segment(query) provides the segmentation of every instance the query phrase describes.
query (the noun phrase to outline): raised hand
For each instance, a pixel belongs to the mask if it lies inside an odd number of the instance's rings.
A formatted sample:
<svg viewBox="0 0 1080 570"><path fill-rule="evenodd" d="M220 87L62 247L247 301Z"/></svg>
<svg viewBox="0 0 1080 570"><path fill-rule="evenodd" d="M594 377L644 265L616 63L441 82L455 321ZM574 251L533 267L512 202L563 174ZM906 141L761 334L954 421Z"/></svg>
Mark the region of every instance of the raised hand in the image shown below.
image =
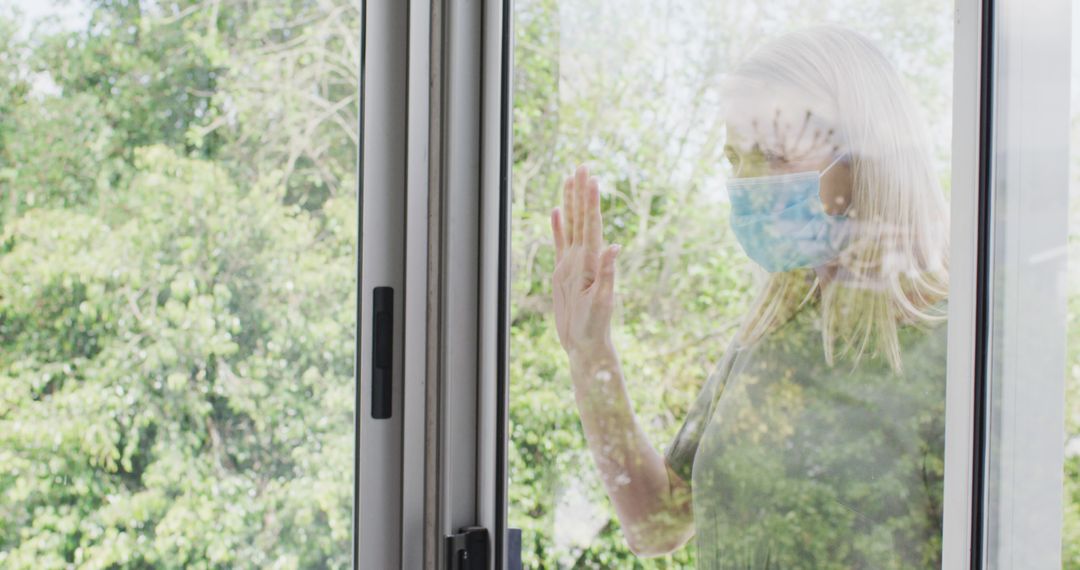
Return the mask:
<svg viewBox="0 0 1080 570"><path fill-rule="evenodd" d="M598 182L590 176L586 167L582 165L565 181L563 207L554 209L550 217L556 251L556 264L553 276L553 291L555 319L560 342L572 359L601 354L611 350L610 325L614 302L615 261L621 246L604 244Z"/></svg>

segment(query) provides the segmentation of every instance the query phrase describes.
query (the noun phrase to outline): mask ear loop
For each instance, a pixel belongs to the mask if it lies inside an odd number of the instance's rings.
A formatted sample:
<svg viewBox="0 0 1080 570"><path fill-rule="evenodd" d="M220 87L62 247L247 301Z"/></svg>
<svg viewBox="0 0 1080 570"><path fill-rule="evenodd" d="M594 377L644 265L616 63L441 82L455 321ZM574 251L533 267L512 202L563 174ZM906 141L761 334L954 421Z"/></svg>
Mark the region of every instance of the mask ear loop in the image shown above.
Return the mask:
<svg viewBox="0 0 1080 570"><path fill-rule="evenodd" d="M819 178L825 175L825 173L838 163L842 159L844 158L849 154L846 152L840 154L827 166L819 172Z"/></svg>

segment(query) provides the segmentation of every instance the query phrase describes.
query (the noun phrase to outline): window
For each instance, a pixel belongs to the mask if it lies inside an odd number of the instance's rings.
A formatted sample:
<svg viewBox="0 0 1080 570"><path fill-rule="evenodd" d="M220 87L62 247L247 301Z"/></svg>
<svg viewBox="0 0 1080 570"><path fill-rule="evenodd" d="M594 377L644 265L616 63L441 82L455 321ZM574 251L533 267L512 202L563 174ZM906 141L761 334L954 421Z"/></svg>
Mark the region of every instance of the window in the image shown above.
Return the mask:
<svg viewBox="0 0 1080 570"><path fill-rule="evenodd" d="M0 9L0 568L395 568L1078 568L1075 306L1075 103L1074 13L1065 0L918 2L879 0L624 1L578 0L215 2L95 1L47 5L21 0Z"/></svg>

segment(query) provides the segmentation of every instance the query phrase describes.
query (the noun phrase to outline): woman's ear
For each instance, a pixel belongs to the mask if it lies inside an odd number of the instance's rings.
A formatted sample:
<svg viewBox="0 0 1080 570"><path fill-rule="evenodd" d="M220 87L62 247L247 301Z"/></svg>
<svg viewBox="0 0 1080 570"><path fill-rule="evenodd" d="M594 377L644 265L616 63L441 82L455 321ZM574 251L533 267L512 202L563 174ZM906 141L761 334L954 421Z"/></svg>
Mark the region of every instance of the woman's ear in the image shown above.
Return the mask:
<svg viewBox="0 0 1080 570"><path fill-rule="evenodd" d="M853 178L850 160L841 160L831 167L821 176L820 181L819 195L825 212L830 215L840 215L847 210L852 200L853 184Z"/></svg>

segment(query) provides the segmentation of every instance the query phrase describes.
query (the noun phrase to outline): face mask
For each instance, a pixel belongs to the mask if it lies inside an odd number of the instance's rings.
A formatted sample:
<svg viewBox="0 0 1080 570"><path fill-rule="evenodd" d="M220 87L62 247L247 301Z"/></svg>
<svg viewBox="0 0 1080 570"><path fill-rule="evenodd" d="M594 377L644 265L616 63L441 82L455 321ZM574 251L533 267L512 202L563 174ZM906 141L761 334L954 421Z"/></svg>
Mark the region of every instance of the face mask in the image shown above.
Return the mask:
<svg viewBox="0 0 1080 570"><path fill-rule="evenodd" d="M781 175L727 180L727 187L731 204L731 227L740 245L749 257L771 273L783 272L799 268L816 267L836 258L846 244L851 232L852 221L844 215L833 216L824 212L820 196L820 177L843 157L842 155L820 172L812 171Z"/></svg>

